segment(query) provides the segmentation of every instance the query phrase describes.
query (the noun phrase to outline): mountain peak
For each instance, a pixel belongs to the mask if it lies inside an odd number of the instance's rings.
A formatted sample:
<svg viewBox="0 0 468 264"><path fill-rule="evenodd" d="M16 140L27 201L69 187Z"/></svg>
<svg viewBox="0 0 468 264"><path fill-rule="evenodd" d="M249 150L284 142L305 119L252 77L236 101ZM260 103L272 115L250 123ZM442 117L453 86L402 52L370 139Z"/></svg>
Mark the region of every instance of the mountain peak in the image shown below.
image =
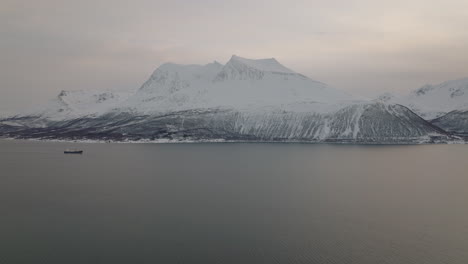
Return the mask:
<svg viewBox="0 0 468 264"><path fill-rule="evenodd" d="M275 58L257 59L249 59L245 58L235 55L234 54L226 65L237 66L237 67L242 66L263 72L280 73L292 74L296 74L295 72L287 68L278 62Z"/></svg>
<svg viewBox="0 0 468 264"><path fill-rule="evenodd" d="M374 101L382 102L386 103L390 103L395 101L397 98L394 94L389 92L385 92L385 93L379 95Z"/></svg>
<svg viewBox="0 0 468 264"><path fill-rule="evenodd" d="M307 79L306 77L295 72L291 70L280 64L277 60L273 58L265 59L248 59L233 55L220 72L219 72L214 80L216 81L235 80L261 80L266 76L271 74L278 75L297 76L303 79Z"/></svg>

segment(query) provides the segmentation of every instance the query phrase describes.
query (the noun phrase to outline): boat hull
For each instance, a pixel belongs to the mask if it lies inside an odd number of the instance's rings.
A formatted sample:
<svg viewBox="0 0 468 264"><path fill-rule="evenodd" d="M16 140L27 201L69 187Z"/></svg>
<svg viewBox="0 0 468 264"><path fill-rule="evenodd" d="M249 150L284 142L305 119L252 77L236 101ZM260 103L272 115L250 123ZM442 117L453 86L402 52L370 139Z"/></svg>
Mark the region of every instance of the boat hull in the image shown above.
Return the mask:
<svg viewBox="0 0 468 264"><path fill-rule="evenodd" d="M64 154L81 154L84 152L82 151L64 151Z"/></svg>

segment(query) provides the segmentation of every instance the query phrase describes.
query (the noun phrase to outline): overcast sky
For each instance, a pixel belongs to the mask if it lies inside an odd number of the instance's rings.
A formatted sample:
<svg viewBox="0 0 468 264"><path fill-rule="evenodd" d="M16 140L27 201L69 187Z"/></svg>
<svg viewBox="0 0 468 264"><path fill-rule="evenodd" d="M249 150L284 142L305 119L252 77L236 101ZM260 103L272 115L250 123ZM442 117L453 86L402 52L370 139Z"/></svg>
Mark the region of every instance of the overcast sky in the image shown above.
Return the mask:
<svg viewBox="0 0 468 264"><path fill-rule="evenodd" d="M446 80L468 77L468 0L329 0L325 1L303 0L238 0L232 1L210 0L136 0L132 1L110 0L29 0L0 0L0 111L13 111L32 104L40 103L56 95L61 90L90 89L137 89L157 66L165 62L206 64L215 60L225 63L233 54L249 58L275 58L284 65L307 76L355 94L372 96L385 91L402 92L417 88L426 83L437 83Z"/></svg>

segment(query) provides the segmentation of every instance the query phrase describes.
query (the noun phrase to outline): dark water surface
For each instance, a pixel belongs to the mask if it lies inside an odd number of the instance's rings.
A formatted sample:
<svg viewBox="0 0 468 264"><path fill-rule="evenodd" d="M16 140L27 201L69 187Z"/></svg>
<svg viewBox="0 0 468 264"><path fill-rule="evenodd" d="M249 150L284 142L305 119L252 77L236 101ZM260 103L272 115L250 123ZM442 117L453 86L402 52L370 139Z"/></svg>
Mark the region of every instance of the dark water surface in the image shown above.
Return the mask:
<svg viewBox="0 0 468 264"><path fill-rule="evenodd" d="M12 141L0 141L0 263L262 263L468 263L468 145L372 146L290 144L82 144ZM84 149L85 155L64 155L63 150L70 146Z"/></svg>

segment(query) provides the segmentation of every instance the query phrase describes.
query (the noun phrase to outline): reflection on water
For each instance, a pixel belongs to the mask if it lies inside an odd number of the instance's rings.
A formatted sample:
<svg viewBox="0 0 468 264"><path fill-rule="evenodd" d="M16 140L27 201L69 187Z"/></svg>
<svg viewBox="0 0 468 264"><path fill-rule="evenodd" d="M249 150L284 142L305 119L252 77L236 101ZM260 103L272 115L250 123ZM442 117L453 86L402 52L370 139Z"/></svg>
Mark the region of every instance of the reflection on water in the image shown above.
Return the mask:
<svg viewBox="0 0 468 264"><path fill-rule="evenodd" d="M0 141L0 263L419 263L468 263L468 145L376 146L289 144L79 144L9 141ZM71 146L85 150L84 155L64 155L63 150Z"/></svg>

